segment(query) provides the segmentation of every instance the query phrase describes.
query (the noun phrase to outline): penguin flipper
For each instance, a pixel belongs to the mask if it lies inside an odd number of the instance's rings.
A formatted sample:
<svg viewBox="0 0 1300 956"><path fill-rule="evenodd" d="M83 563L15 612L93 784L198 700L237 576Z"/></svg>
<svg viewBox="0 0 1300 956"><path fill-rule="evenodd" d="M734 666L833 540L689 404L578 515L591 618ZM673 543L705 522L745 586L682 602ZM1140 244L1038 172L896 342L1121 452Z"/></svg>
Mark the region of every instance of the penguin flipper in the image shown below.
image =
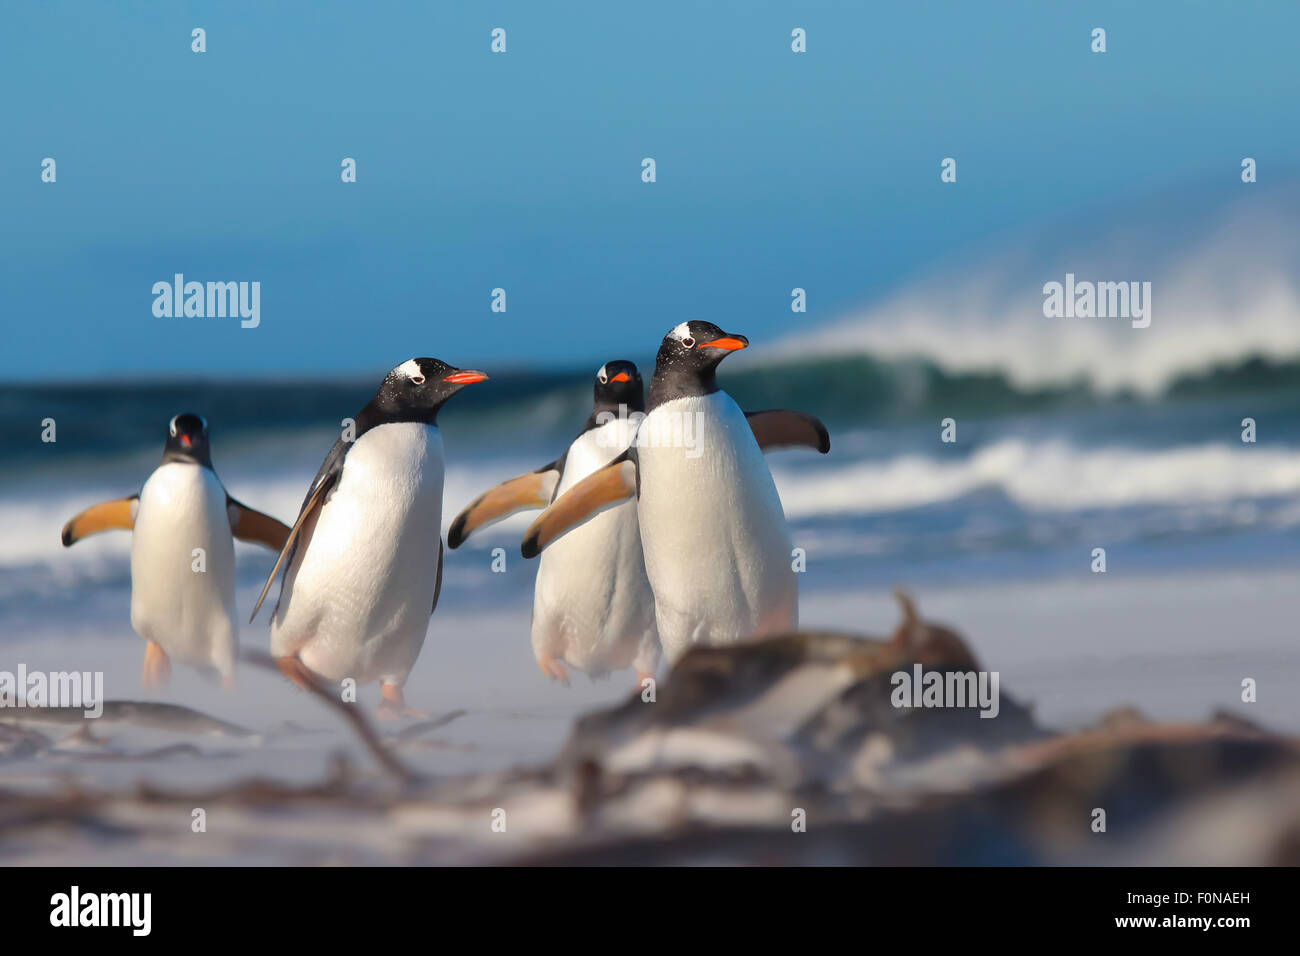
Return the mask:
<svg viewBox="0 0 1300 956"><path fill-rule="evenodd" d="M271 585L293 552L303 527L309 517L317 514L335 483L341 470L330 473L318 482L307 498L294 525L289 531L278 557L258 598L249 620L251 624L265 599Z"/></svg>
<svg viewBox="0 0 1300 956"><path fill-rule="evenodd" d="M830 438L826 426L816 417L789 410L764 410L745 413L756 440L763 452L773 448L795 447L800 446L812 448L823 454L830 451Z"/></svg>
<svg viewBox="0 0 1300 956"><path fill-rule="evenodd" d="M279 553L283 549L291 530L280 521L247 506L227 495L227 512L233 535L240 540L262 544Z"/></svg>
<svg viewBox="0 0 1300 956"><path fill-rule="evenodd" d="M443 573L443 560L444 554L443 547L443 543L440 537L439 544L439 554L434 596L430 613L432 615L436 609L439 600L442 583Z"/></svg>
<svg viewBox="0 0 1300 956"><path fill-rule="evenodd" d="M457 515L448 531L447 544L450 549L457 549L475 530L497 522L519 511L548 507L561 477L563 458L532 472L518 476L500 484L481 495Z"/></svg>
<svg viewBox="0 0 1300 956"><path fill-rule="evenodd" d="M638 463L634 446L610 463L576 484L557 499L529 526L521 545L521 552L524 558L533 558L559 537L598 514L635 496L638 488Z"/></svg>
<svg viewBox="0 0 1300 956"><path fill-rule="evenodd" d="M108 530L132 530L139 505L139 494L125 498L99 503L81 512L68 521L64 526L61 533L61 539L64 546L68 547L85 537Z"/></svg>

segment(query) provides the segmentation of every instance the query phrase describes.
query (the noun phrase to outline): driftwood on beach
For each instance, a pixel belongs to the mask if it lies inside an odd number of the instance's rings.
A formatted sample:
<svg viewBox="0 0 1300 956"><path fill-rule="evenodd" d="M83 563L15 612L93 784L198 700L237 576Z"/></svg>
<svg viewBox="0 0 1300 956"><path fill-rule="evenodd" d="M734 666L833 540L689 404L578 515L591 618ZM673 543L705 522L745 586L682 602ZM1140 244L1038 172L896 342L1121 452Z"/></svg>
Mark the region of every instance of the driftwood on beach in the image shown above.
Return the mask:
<svg viewBox="0 0 1300 956"><path fill-rule="evenodd" d="M983 667L958 634L923 620L905 597L903 621L889 640L804 631L727 649L698 649L687 654L658 687L579 720L558 756L537 766L449 777L420 775L402 754L454 730L459 712L383 734L356 709L334 704L370 753L366 766L338 757L313 784L248 778L186 790L145 782L118 789L71 786L39 793L0 788L0 859L38 862L55 845L87 846L87 859L108 862L484 863L1095 864L1300 864L1300 743L1224 713L1197 724L1151 723L1133 708L1119 708L1085 730L1057 734L1038 725L1030 709L1003 691L994 717L981 717L978 707L897 707L899 673L970 674ZM104 713L117 721L162 722L195 742L118 756L134 760L194 759L222 740L252 732L171 705L109 704ZM62 719L10 721L0 719L0 761L56 767L87 758L84 747L68 751L57 736ZM195 807L203 807L208 821L201 843L183 825ZM96 759L112 759L113 750L100 747Z"/></svg>

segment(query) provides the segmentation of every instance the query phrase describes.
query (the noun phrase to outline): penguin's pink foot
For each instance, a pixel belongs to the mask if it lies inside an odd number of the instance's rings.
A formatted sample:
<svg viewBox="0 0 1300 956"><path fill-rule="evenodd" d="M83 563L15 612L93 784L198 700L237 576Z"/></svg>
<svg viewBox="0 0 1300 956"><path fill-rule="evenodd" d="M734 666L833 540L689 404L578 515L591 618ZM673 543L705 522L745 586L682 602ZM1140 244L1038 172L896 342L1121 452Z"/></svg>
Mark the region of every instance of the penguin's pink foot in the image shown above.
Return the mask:
<svg viewBox="0 0 1300 956"><path fill-rule="evenodd" d="M537 658L538 665L543 674L552 680L558 681L569 687L570 681L566 667L562 662L550 656L546 655Z"/></svg>
<svg viewBox="0 0 1300 956"><path fill-rule="evenodd" d="M317 686L316 678L308 668L297 658L291 656L274 659L283 675L300 688L306 690L310 690Z"/></svg>
<svg viewBox="0 0 1300 956"><path fill-rule="evenodd" d="M147 642L142 676L143 684L146 689L154 690L162 688L171 677L171 668L168 656L158 643L151 640Z"/></svg>
<svg viewBox="0 0 1300 956"><path fill-rule="evenodd" d="M396 684L381 683L381 700L377 714L380 719L387 720L393 720L403 718L425 718L429 716L427 712L406 707L402 688Z"/></svg>

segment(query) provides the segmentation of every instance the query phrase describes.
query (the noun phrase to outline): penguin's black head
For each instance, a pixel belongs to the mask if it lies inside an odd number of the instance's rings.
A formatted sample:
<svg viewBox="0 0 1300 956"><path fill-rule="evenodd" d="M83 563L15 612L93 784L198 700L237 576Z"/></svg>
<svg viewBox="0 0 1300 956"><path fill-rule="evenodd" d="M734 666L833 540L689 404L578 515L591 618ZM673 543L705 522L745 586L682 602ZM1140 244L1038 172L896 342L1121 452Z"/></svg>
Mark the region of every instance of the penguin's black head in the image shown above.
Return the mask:
<svg viewBox="0 0 1300 956"><path fill-rule="evenodd" d="M632 362L624 360L615 360L606 363L596 372L594 388L594 412L617 411L621 405L628 411L644 411L644 392L642 379L636 365Z"/></svg>
<svg viewBox="0 0 1300 956"><path fill-rule="evenodd" d="M408 360L392 370L385 377L375 397L367 407L367 411L373 413L376 423L393 422L434 422L438 411L447 400L466 385L487 380L488 376L481 371L457 369L435 358L423 357Z"/></svg>
<svg viewBox="0 0 1300 956"><path fill-rule="evenodd" d="M676 398L691 395L709 394L718 390L715 374L717 365L732 352L747 347L748 339L742 335L727 333L712 323L701 321L688 321L678 325L665 336L658 353L651 389L651 406Z"/></svg>
<svg viewBox="0 0 1300 956"><path fill-rule="evenodd" d="M208 425L202 417L196 414L187 412L177 415L170 421L163 459L164 463L171 462L189 462L211 467Z"/></svg>

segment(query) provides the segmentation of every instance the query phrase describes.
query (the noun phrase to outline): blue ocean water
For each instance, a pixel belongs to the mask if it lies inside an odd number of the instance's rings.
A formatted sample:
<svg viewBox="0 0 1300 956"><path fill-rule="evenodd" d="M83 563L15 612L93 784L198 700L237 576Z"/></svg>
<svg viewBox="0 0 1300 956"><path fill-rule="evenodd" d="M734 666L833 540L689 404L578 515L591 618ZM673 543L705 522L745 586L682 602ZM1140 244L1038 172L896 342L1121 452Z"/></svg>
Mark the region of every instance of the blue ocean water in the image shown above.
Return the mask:
<svg viewBox="0 0 1300 956"><path fill-rule="evenodd" d="M798 545L806 551L805 592L979 584L991 587L1087 570L1101 547L1111 572L1152 573L1300 565L1300 363L1257 360L1175 380L1161 395L1098 394L1079 382L1026 390L995 374L956 375L921 361L891 362L855 357L740 370L721 381L745 408L795 407L820 415L832 429L833 452L782 451L768 456ZM58 541L62 521L94 501L135 492L157 462L167 421L179 411L199 411L211 424L214 462L230 493L289 522L343 418L354 414L372 393L375 383L301 380L0 387L0 636L26 636L61 628L129 627L129 543L125 535L102 535L65 550ZM590 371L506 372L457 396L441 415L449 462L443 524L487 486L556 458L589 413ZM523 519L518 517L473 539L447 561L443 602L473 601L490 592L494 604L527 606L534 566L517 555ZM240 598L259 587L274 559L265 551L240 547ZM505 548L511 573L491 573L491 552ZM956 442L941 442L941 420L956 421ZM1244 418L1255 419L1258 441L1241 441ZM40 440L45 419L56 422L56 442Z"/></svg>

